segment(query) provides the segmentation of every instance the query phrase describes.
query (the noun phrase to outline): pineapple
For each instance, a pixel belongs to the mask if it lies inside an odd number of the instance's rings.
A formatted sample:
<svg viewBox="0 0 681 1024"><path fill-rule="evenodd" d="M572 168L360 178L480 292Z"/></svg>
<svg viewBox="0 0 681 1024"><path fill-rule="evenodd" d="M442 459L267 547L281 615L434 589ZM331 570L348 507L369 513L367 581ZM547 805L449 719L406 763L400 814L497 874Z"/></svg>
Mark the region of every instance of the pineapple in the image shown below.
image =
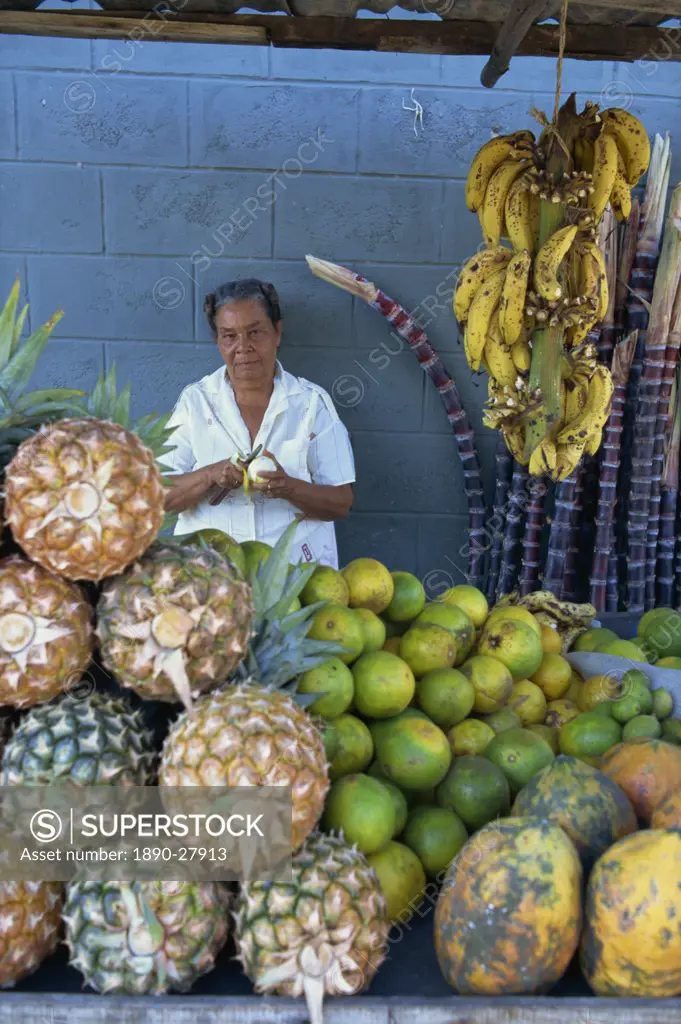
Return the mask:
<svg viewBox="0 0 681 1024"><path fill-rule="evenodd" d="M126 572L105 584L98 606L97 633L104 665L123 685L131 688L142 697L171 702L181 700L189 709L194 698L224 682L244 657L252 628L253 612L250 589L223 556L207 547L192 547L160 542L154 545L143 558Z"/></svg>
<svg viewBox="0 0 681 1024"><path fill-rule="evenodd" d="M376 877L363 854L351 847L340 836L312 834L293 860L293 882L253 882L242 885L235 915L238 958L257 992L297 997L306 995L310 1024L323 1024L322 1007L324 994L355 995L366 987L385 958L389 928L385 900Z"/></svg>
<svg viewBox="0 0 681 1024"><path fill-rule="evenodd" d="M90 660L93 644L91 607L77 586L18 556L11 556L0 560L0 704L21 708L49 701L71 685L79 681Z"/></svg>
<svg viewBox="0 0 681 1024"><path fill-rule="evenodd" d="M172 991L187 992L198 978L213 969L216 957L228 937L231 894L222 884L213 882L149 881L142 882L74 881L68 885L63 916L71 965L81 971L87 984L99 993L161 995Z"/></svg>
<svg viewBox="0 0 681 1024"><path fill-rule="evenodd" d="M55 702L34 708L23 717L5 748L0 775L0 786L33 785L45 786L60 781L89 786L106 784L120 786L153 785L156 756L151 733L144 727L140 713L131 711L125 702L95 693L85 699L66 696Z"/></svg>
<svg viewBox="0 0 681 1024"><path fill-rule="evenodd" d="M49 956L53 953L58 945L61 927L62 887L60 883L32 881L0 881L0 987L9 988L32 972Z"/></svg>
<svg viewBox="0 0 681 1024"><path fill-rule="evenodd" d="M164 744L159 772L159 785L171 786L290 786L292 790L292 848L297 849L316 825L323 811L325 797L329 787L327 762L322 736L310 717L287 692L246 684L227 688L208 695L196 703L192 712L183 714L170 730Z"/></svg>
<svg viewBox="0 0 681 1024"><path fill-rule="evenodd" d="M165 488L157 458L170 449L165 443L172 432L166 428L167 417L148 416L131 425L129 413L129 386L117 396L114 368L105 379L102 375L90 400L80 406L81 416L41 426L40 430L21 443L5 472L5 510L15 540L29 557L45 567L72 580L99 580L123 571L152 544L164 523Z"/></svg>

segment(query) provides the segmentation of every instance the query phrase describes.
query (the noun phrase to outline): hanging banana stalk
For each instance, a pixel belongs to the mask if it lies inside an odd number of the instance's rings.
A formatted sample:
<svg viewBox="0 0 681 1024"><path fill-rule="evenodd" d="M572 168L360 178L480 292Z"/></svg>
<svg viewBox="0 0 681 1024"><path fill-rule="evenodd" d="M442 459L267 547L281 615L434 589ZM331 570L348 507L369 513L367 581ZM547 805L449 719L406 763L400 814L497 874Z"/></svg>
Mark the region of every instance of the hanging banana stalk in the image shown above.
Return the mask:
<svg viewBox="0 0 681 1024"><path fill-rule="evenodd" d="M468 504L468 542L467 579L472 586L481 587L484 581L484 566L486 549L485 528L486 511L480 464L472 428L460 399L456 385L429 342L426 334L402 307L365 278L344 267L307 255L306 260L314 275L364 300L367 304L381 313L415 353L419 363L439 392L455 436L464 477L464 488Z"/></svg>

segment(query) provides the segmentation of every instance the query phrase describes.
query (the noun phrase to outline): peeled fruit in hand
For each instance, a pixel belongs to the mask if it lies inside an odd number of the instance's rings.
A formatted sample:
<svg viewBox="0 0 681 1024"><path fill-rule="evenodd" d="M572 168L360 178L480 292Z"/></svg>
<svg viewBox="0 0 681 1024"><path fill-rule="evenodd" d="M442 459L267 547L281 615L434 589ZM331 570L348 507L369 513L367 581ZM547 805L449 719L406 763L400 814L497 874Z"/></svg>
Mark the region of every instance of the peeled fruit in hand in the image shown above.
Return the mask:
<svg viewBox="0 0 681 1024"><path fill-rule="evenodd" d="M304 673L298 678L297 692L305 694L320 694L317 700L306 709L310 712L329 719L334 718L346 711L352 702L354 694L354 683L352 671L339 659L334 657L323 664Z"/></svg>
<svg viewBox="0 0 681 1024"><path fill-rule="evenodd" d="M273 458L266 455L259 455L249 465L247 471L247 475L250 482L256 485L266 483L266 479L260 475L265 472L269 473L277 471L277 466Z"/></svg>
<svg viewBox="0 0 681 1024"><path fill-rule="evenodd" d="M457 758L463 755L473 755L482 754L496 734L493 728L483 721L476 719L467 719L450 729L447 735L452 753Z"/></svg>
<svg viewBox="0 0 681 1024"><path fill-rule="evenodd" d="M459 671L453 668L435 670L427 674L420 679L416 690L418 703L422 710L442 729L447 729L463 721L472 711L475 699L475 690L470 680Z"/></svg>
<svg viewBox="0 0 681 1024"><path fill-rule="evenodd" d="M372 558L357 558L352 561L341 571L349 589L349 604L351 608L364 607L378 614L384 611L389 605L394 595L394 583L390 572L382 563Z"/></svg>
<svg viewBox="0 0 681 1024"><path fill-rule="evenodd" d="M483 632L478 645L478 655L494 657L508 668L515 682L529 677L538 669L543 657L540 637L530 626L516 619L500 619Z"/></svg>
<svg viewBox="0 0 681 1024"><path fill-rule="evenodd" d="M400 658L384 650L362 654L353 665L352 670L354 681L354 703L359 713L365 717L382 719L394 717L408 706L415 692L415 682L413 673L407 664Z"/></svg>
<svg viewBox="0 0 681 1024"><path fill-rule="evenodd" d="M425 623L413 626L401 637L400 656L409 666L417 679L436 669L453 667L459 646L458 641L451 631L433 623Z"/></svg>
<svg viewBox="0 0 681 1024"><path fill-rule="evenodd" d="M474 711L483 714L488 714L498 710L506 703L512 692L513 680L511 673L502 662L494 658L479 654L472 657L461 666L461 671L471 682L475 691Z"/></svg>
<svg viewBox="0 0 681 1024"><path fill-rule="evenodd" d="M348 650L339 656L341 661L347 664L351 663L362 653L364 644L364 636L361 623L353 610L345 606L329 604L317 611L307 635L311 639L329 642L336 642L344 646Z"/></svg>
<svg viewBox="0 0 681 1024"><path fill-rule="evenodd" d="M595 651L598 646L611 640L618 640L617 636L613 631L602 628L592 628L580 633L572 645L572 650L576 652L585 652L590 653Z"/></svg>
<svg viewBox="0 0 681 1024"><path fill-rule="evenodd" d="M585 925L581 941L580 958L582 969L591 988L597 996L657 998L678 996L681 992L681 935L677 923L681 915L681 834L673 830L644 830L621 839L606 851L596 864L589 878L585 911Z"/></svg>
<svg viewBox="0 0 681 1024"><path fill-rule="evenodd" d="M491 824L476 833L464 846L450 866L437 903L435 917L435 947L440 968L446 980L462 995L500 995L541 993L550 989L564 974L577 947L581 924L581 866L572 842L557 824L534 818L508 818ZM541 867L541 884L537 884L539 862Z"/></svg>
<svg viewBox="0 0 681 1024"><path fill-rule="evenodd" d="M333 605L342 605L347 606L349 601L349 588L342 574L330 566L318 565L300 594L300 598L303 605L309 605L324 600Z"/></svg>
<svg viewBox="0 0 681 1024"><path fill-rule="evenodd" d="M438 599L438 601L461 608L473 623L476 629L480 628L484 623L489 611L488 603L483 593L479 590L469 585L457 585L444 592Z"/></svg>
<svg viewBox="0 0 681 1024"><path fill-rule="evenodd" d="M401 843L390 841L380 850L366 858L377 877L382 892L386 900L388 921L398 924L406 924L422 903L426 882L426 876L419 858L410 848Z"/></svg>
<svg viewBox="0 0 681 1024"><path fill-rule="evenodd" d="M386 630L385 625L381 619L373 612L368 609L362 608L357 608L353 610L360 623L363 636L363 653L379 651L383 648L386 638Z"/></svg>
<svg viewBox="0 0 681 1024"><path fill-rule="evenodd" d="M324 831L339 832L351 846L356 846L364 854L374 853L391 840L395 829L395 806L391 795L381 781L364 774L351 774L334 781L327 796L322 825Z"/></svg>
<svg viewBox="0 0 681 1024"><path fill-rule="evenodd" d="M331 779L336 779L342 776L364 771L371 762L374 752L374 742L370 731L366 724L354 715L348 714L343 714L333 719L338 745L338 752L330 764L329 775Z"/></svg>
<svg viewBox="0 0 681 1024"><path fill-rule="evenodd" d="M545 654L560 654L562 650L562 641L557 629L544 623L541 623L541 632L542 648Z"/></svg>
<svg viewBox="0 0 681 1024"><path fill-rule="evenodd" d="M546 715L547 703L543 692L536 684L528 680L524 680L513 684L512 693L507 702L508 707L512 708L519 717L523 726L543 723Z"/></svg>
<svg viewBox="0 0 681 1024"><path fill-rule="evenodd" d="M417 577L409 573L401 571L391 573L394 586L393 597L383 614L389 620L395 622L410 622L420 614L426 602L425 590Z"/></svg>
<svg viewBox="0 0 681 1024"><path fill-rule="evenodd" d="M520 729L503 731L493 739L485 750L485 756L500 768L508 780L512 795L522 789L536 773L550 764L554 757L553 750L542 738L526 729Z"/></svg>
<svg viewBox="0 0 681 1024"><path fill-rule="evenodd" d="M535 673L531 677L531 681L537 684L542 689L547 701L557 700L564 696L570 686L572 674L572 669L569 662L558 654L544 653L542 661Z"/></svg>
<svg viewBox="0 0 681 1024"><path fill-rule="evenodd" d="M533 629L541 639L541 625L534 615L522 606L517 606L510 605L493 609L486 621L483 628L483 633L487 632L495 623L502 619L514 619L523 623Z"/></svg>
<svg viewBox="0 0 681 1024"><path fill-rule="evenodd" d="M435 879L449 867L450 863L468 839L468 834L462 821L455 813L442 807L420 806L410 811L401 840L418 856L427 875Z"/></svg>

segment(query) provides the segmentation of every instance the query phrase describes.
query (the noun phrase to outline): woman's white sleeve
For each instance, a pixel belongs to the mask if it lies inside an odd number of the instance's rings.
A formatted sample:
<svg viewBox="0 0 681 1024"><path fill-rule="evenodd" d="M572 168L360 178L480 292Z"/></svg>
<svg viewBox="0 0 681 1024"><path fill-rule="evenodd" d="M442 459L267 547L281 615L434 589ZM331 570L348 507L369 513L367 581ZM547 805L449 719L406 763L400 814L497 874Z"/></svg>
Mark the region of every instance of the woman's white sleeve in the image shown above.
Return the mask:
<svg viewBox="0 0 681 1024"><path fill-rule="evenodd" d="M177 402L168 422L168 427L175 427L167 442L168 446L175 446L172 450L162 457L161 462L168 470L169 474L181 474L190 472L194 469L196 461L192 443L192 417L191 406L184 391Z"/></svg>
<svg viewBox="0 0 681 1024"><path fill-rule="evenodd" d="M312 431L308 452L308 465L312 482L323 485L338 486L354 482L356 478L353 452L348 431L341 421L329 396L320 389L317 393L318 399L318 408L313 422Z"/></svg>

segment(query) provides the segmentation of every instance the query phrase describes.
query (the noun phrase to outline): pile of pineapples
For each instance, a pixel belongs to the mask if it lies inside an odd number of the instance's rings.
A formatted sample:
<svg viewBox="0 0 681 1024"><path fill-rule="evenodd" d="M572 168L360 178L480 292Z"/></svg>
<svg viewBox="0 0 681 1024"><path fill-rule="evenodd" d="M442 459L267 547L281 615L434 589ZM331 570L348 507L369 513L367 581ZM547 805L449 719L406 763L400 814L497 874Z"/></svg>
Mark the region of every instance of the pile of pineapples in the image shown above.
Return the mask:
<svg viewBox="0 0 681 1024"><path fill-rule="evenodd" d="M47 785L59 780L84 785L289 786L292 793L293 882L243 884L235 904L231 892L222 883L72 881L65 891L57 883L0 883L0 986L14 985L55 949L63 925L72 963L96 992L157 994L186 990L213 966L234 921L238 956L258 991L307 996L312 1020L320 1020L323 994L357 993L369 982L385 955L388 924L384 897L365 857L339 837L316 832L329 784L327 757L321 731L303 707L315 698L294 693L298 676L344 649L306 637L321 602L290 612L316 566L290 566L294 522L266 561L244 575L227 557L209 547L157 539L164 523L163 454L173 447L166 416L129 421L129 386L118 395L113 371L101 377L92 396L65 389L24 393L57 316L19 344L27 308L18 313L18 281L0 317L0 459L2 463L5 539L0 566L0 704L18 719L1 755L0 786ZM95 655L116 682L139 698L184 705L158 752L138 706L82 684Z"/></svg>

